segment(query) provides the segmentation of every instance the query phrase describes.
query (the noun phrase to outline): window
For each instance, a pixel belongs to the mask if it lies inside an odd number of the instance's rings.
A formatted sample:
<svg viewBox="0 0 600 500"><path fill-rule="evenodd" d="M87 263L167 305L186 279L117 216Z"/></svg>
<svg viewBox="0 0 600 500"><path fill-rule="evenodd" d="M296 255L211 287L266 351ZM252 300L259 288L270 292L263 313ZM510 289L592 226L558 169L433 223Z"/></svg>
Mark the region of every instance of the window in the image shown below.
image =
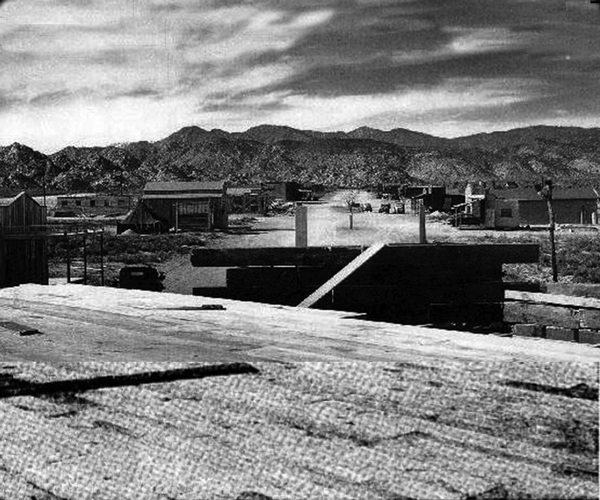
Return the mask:
<svg viewBox="0 0 600 500"><path fill-rule="evenodd" d="M76 206L81 206L81 200L76 200L75 203Z"/></svg>
<svg viewBox="0 0 600 500"><path fill-rule="evenodd" d="M96 200L90 200L89 202L89 206L91 207L95 207L96 205Z"/></svg>
<svg viewBox="0 0 600 500"><path fill-rule="evenodd" d="M510 208L501 208L500 211L500 217L505 218L512 218L512 209Z"/></svg>
<svg viewBox="0 0 600 500"><path fill-rule="evenodd" d="M67 207L69 204L68 200L62 200L61 202L61 206L63 207Z"/></svg>

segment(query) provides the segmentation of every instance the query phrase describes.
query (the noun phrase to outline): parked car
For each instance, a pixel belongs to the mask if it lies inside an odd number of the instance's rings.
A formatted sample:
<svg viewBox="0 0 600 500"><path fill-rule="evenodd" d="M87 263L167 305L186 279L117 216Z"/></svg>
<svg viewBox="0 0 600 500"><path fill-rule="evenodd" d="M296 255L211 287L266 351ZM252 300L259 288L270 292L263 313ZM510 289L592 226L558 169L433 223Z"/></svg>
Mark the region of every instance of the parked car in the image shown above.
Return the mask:
<svg viewBox="0 0 600 500"><path fill-rule="evenodd" d="M128 266L121 269L119 275L119 288L136 289L154 291L163 291L165 287L162 282L165 277L163 273L159 273L154 267L148 266Z"/></svg>

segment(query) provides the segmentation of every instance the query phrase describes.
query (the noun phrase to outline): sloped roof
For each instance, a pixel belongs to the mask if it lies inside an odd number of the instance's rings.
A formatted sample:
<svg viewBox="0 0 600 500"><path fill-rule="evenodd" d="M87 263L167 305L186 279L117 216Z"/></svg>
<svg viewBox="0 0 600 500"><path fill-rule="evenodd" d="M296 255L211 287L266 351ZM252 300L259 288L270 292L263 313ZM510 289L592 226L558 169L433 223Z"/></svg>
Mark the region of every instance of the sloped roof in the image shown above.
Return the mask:
<svg viewBox="0 0 600 500"><path fill-rule="evenodd" d="M8 206L15 202L17 199L23 196L27 196L28 197L37 204L41 206L36 200L27 194L27 192L23 191L17 195L12 197L8 197L0 198L0 206Z"/></svg>
<svg viewBox="0 0 600 500"><path fill-rule="evenodd" d="M164 182L148 182L144 188L144 192L154 192L159 193L163 192L167 193L174 192L186 192L209 191L222 191L226 181L187 182L173 181L166 181Z"/></svg>
<svg viewBox="0 0 600 500"><path fill-rule="evenodd" d="M543 199L538 194L535 188L531 187L532 188L523 188L507 189L491 190L490 193L501 199L509 199L523 201L538 201ZM592 188L586 187L581 188L554 188L553 193L553 200L596 200L598 197Z"/></svg>
<svg viewBox="0 0 600 500"><path fill-rule="evenodd" d="M152 225L161 222L143 202L144 201L140 201L125 217L122 222L123 224L140 225Z"/></svg>

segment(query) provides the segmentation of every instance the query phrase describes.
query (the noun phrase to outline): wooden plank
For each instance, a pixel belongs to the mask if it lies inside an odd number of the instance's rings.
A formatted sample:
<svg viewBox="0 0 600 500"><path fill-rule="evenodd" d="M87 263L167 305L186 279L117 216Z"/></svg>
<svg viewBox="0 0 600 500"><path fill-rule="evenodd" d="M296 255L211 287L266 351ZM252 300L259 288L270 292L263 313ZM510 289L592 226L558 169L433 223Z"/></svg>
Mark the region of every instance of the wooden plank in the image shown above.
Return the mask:
<svg viewBox="0 0 600 500"><path fill-rule="evenodd" d="M405 244L387 244L378 257L377 261L384 265L396 265L402 262L416 263L423 262L442 264L468 262L472 264L479 263L518 263L539 262L539 245L505 244L441 244L437 245ZM297 265L345 265L361 253L364 248L357 246L340 246L338 247L320 247L298 248L290 247L214 249L204 248L194 249L191 258L192 265L198 267L229 267L252 266Z"/></svg>
<svg viewBox="0 0 600 500"><path fill-rule="evenodd" d="M600 309L600 299L580 297L575 297L564 295L559 295L543 293L524 292L511 290L507 290L505 293L505 298L511 300L524 301L541 304L552 304L569 307L580 308Z"/></svg>
<svg viewBox="0 0 600 500"><path fill-rule="evenodd" d="M353 302L357 304L373 304L384 303L390 306L399 307L403 306L410 307L416 304L447 303L467 304L475 302L502 302L504 293L502 282L484 282L469 284L439 285L435 283L422 283L418 285L409 284L403 287L399 282L392 285L366 285L356 284L354 279L349 279L335 289L335 303L342 301L346 303Z"/></svg>
<svg viewBox="0 0 600 500"><path fill-rule="evenodd" d="M600 310L581 308L579 312L580 327L590 329L600 329Z"/></svg>
<svg viewBox="0 0 600 500"><path fill-rule="evenodd" d="M374 257L386 245L383 243L376 243L358 256L332 277L314 292L297 305L300 307L310 307L314 305L327 294L332 291L335 287L341 283L370 259Z"/></svg>
<svg viewBox="0 0 600 500"><path fill-rule="evenodd" d="M362 247L313 247L305 248L283 247L213 249L206 248L194 249L191 256L192 265L198 267L232 267L255 266L296 266L312 266L345 265L361 253Z"/></svg>
<svg viewBox="0 0 600 500"><path fill-rule="evenodd" d="M578 328L580 324L579 319L579 311L571 308L544 304L536 304L520 302L505 302L503 318L506 323L527 323L557 326L569 328Z"/></svg>
<svg viewBox="0 0 600 500"><path fill-rule="evenodd" d="M304 248L308 247L308 210L306 206L300 205L296 207L295 220L295 244L297 248Z"/></svg>
<svg viewBox="0 0 600 500"><path fill-rule="evenodd" d="M354 273L348 280L353 284L385 284L390 285L394 284L421 286L425 284L432 285L453 286L459 284L487 281L502 281L502 264L494 262L490 263L462 262L453 263L449 266L448 261L438 262L433 262L426 260L411 261L407 260L399 260L394 263L385 261L378 255Z"/></svg>
<svg viewBox="0 0 600 500"><path fill-rule="evenodd" d="M445 244L431 244L423 245L411 244L388 244L380 258L389 258L393 260L405 259L412 260L425 259L433 261L460 262L468 261L511 263L539 263L539 245L535 244Z"/></svg>
<svg viewBox="0 0 600 500"><path fill-rule="evenodd" d="M305 287L309 288L309 293L314 290L330 278L344 266L337 266L332 268L312 267L257 267L235 268L227 269L226 276L227 287L239 289L261 286L270 288L282 286L289 287Z"/></svg>
<svg viewBox="0 0 600 500"><path fill-rule="evenodd" d="M585 297L588 297L600 299L600 284L578 283L548 283L544 285L544 292L550 294Z"/></svg>
<svg viewBox="0 0 600 500"><path fill-rule="evenodd" d="M16 379L12 383L4 384L0 387L0 399L28 395L36 396L71 392L76 393L99 389L142 385L212 377L245 374L256 374L260 371L248 363L231 363L217 365L199 366L188 368L171 369L118 375L111 375L88 378L72 379L38 383L26 382Z"/></svg>

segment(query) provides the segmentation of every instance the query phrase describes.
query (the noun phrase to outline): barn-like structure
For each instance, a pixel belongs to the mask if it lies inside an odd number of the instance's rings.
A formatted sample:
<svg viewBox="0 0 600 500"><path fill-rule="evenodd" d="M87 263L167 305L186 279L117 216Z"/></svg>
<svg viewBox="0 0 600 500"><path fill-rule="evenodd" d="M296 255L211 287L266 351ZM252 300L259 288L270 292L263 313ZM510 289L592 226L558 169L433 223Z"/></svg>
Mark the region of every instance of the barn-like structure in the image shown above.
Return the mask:
<svg viewBox="0 0 600 500"><path fill-rule="evenodd" d="M24 283L48 284L48 270L46 220L46 209L38 203L25 191L16 196L11 198L0 198L0 287L14 286Z"/></svg>
<svg viewBox="0 0 600 500"><path fill-rule="evenodd" d="M216 181L212 182L150 182L146 184L139 208L152 215L153 218L160 222L161 230L168 230L172 228L187 231L208 231L216 229L227 229L228 223L228 212L226 186L224 181Z"/></svg>

